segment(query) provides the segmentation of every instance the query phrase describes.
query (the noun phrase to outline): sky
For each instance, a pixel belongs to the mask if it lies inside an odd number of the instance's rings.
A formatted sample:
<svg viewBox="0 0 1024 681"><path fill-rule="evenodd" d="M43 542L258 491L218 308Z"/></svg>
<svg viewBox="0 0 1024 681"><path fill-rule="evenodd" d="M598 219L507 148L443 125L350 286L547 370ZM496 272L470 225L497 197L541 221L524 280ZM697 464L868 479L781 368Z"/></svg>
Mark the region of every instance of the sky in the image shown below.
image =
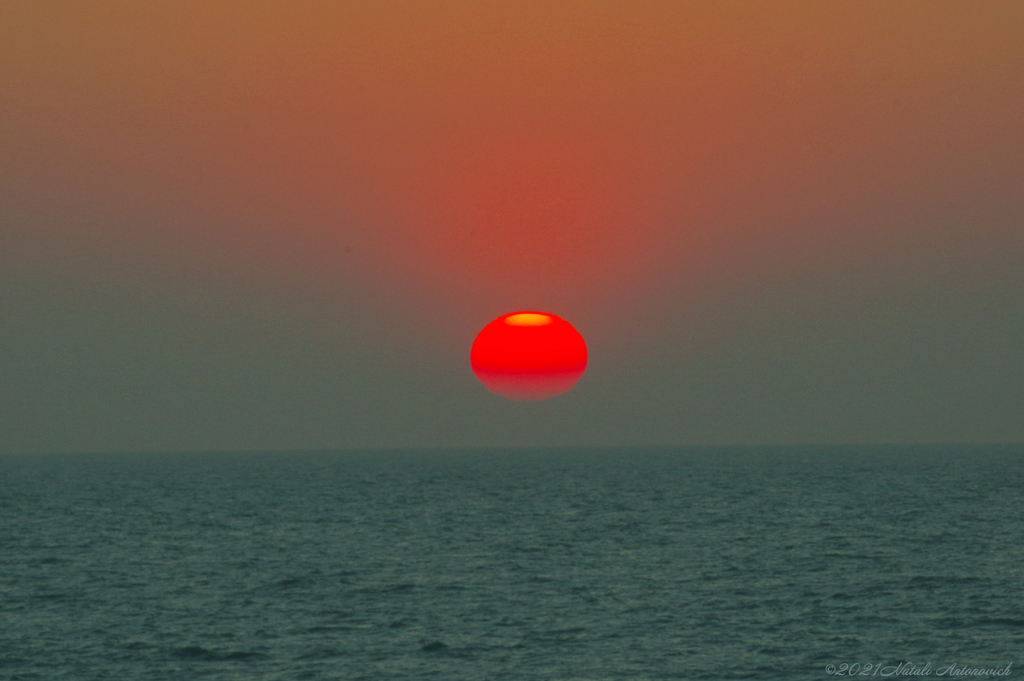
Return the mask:
<svg viewBox="0 0 1024 681"><path fill-rule="evenodd" d="M0 453L351 448L1024 442L1024 2L900 2L448 1L116 1L2 0L0 4ZM488 321L517 310L546 310L571 322L587 340L590 366L572 391L545 402L512 402L486 391L469 368L469 346Z"/></svg>

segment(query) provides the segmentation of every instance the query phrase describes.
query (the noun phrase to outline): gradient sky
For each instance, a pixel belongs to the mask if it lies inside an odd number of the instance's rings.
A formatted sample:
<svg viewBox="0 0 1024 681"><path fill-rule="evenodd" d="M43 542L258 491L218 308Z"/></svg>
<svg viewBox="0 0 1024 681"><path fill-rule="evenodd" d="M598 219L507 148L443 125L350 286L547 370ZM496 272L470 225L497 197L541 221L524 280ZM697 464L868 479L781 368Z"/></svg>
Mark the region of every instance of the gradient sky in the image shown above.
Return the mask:
<svg viewBox="0 0 1024 681"><path fill-rule="evenodd" d="M3 0L0 4L0 452L464 446L1024 442L1024 2L647 2L128 1ZM590 368L572 392L546 402L514 403L486 392L469 369L469 348L476 333L494 317L519 309L548 310L572 322L589 342Z"/></svg>

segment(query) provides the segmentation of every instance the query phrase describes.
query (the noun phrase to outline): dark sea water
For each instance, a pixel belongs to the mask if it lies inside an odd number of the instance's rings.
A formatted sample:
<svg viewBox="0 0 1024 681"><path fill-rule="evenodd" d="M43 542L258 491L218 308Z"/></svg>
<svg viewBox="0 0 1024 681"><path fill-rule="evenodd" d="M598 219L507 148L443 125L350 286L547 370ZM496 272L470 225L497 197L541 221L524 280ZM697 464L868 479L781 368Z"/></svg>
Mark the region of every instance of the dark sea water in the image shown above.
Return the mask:
<svg viewBox="0 0 1024 681"><path fill-rule="evenodd" d="M0 456L0 678L21 680L306 679L570 680L721 679L828 679L850 669L865 676L906 678L912 664L936 678L1015 678L1024 674L1024 447L460 451L456 452ZM1002 669L1013 663L1008 676L956 675L959 669Z"/></svg>

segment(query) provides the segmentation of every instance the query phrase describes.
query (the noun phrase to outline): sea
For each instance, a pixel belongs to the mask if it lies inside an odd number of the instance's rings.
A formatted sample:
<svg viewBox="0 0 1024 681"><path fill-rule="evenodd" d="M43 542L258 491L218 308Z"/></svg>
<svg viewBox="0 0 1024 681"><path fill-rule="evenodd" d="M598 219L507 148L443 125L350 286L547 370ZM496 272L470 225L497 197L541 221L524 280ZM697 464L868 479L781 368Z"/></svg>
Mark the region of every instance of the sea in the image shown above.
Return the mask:
<svg viewBox="0 0 1024 681"><path fill-rule="evenodd" d="M0 679L99 681L338 679L342 680L557 681L887 678L1019 678L1024 675L1024 446L487 449L335 452L14 455L0 456Z"/></svg>

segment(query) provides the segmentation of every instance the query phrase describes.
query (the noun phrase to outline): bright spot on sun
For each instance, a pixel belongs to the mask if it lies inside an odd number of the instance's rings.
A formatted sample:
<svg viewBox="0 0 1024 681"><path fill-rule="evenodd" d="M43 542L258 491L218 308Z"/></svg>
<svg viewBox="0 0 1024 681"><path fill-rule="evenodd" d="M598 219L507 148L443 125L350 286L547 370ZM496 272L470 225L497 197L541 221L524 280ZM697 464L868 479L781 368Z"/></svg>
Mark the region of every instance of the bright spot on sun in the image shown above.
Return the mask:
<svg viewBox="0 0 1024 681"><path fill-rule="evenodd" d="M533 313L518 313L507 316L504 323L515 326L539 326L551 324L552 320L551 316L545 314Z"/></svg>

